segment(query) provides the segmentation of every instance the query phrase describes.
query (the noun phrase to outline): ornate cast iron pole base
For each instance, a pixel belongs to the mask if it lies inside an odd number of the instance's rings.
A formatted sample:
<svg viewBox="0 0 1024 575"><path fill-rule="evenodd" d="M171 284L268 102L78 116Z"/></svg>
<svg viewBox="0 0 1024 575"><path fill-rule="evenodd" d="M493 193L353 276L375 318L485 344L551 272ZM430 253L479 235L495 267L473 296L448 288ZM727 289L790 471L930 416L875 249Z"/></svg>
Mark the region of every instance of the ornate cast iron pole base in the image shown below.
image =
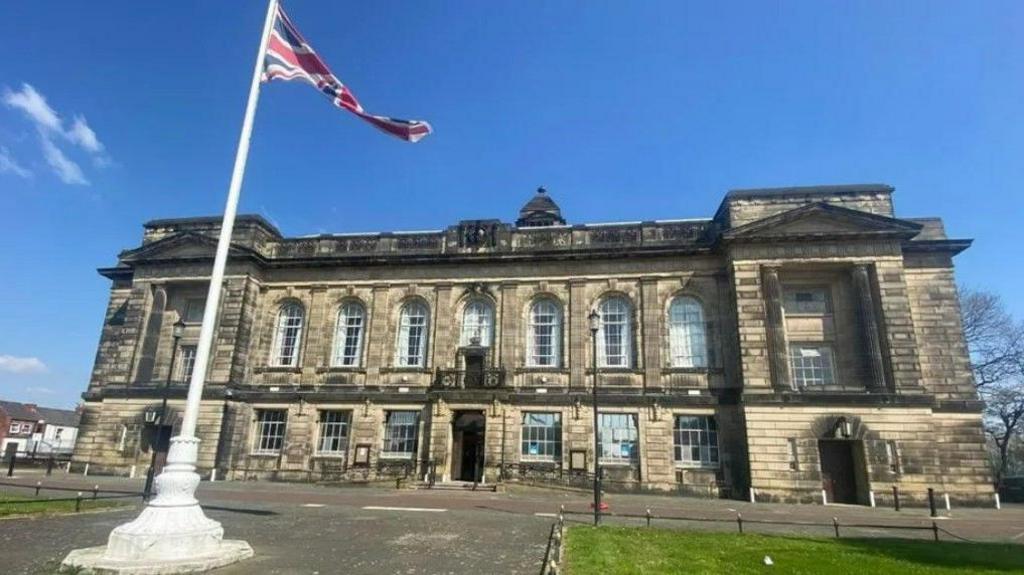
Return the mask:
<svg viewBox="0 0 1024 575"><path fill-rule="evenodd" d="M63 561L62 566L120 574L165 574L199 572L219 567L251 557L254 550L244 541L223 540L223 530L220 523L206 517L194 496L200 480L195 470L199 441L196 437L179 437L172 438L166 466L155 481L156 495L135 520L117 527L111 533L106 546L74 550Z"/></svg>

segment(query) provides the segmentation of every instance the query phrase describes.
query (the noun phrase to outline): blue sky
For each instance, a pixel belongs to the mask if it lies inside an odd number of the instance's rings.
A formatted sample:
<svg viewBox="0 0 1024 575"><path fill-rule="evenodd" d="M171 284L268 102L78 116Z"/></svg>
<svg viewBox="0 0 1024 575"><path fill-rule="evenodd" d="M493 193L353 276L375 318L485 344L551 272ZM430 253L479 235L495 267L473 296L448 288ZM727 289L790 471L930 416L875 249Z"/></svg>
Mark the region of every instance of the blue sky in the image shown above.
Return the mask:
<svg viewBox="0 0 1024 575"><path fill-rule="evenodd" d="M546 185L571 222L709 217L728 188L884 181L895 186L898 215L943 217L951 235L977 240L957 261L960 281L999 292L1018 316L1024 316L1020 182L1024 182L1024 2L602 2L597 1L437 2L338 2L295 0L284 4L300 30L371 113L430 120L437 132L415 146L388 138L331 105L306 85L274 83L263 90L240 210L262 214L290 235L329 232L441 228L466 217L497 217L509 221L538 185ZM117 252L140 242L141 223L149 218L217 214L223 205L265 4L259 1L65 2L5 2L0 14L6 56L0 63L0 296L0 398L73 406L88 380L110 286L94 269L114 263Z"/></svg>

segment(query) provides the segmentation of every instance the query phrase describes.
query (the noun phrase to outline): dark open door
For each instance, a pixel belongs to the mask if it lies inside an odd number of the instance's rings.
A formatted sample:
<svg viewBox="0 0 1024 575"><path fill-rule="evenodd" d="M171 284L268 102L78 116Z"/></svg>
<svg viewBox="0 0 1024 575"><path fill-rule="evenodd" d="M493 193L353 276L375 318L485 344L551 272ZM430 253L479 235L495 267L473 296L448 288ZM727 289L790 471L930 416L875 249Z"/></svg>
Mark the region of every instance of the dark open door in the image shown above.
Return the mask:
<svg viewBox="0 0 1024 575"><path fill-rule="evenodd" d="M155 466L154 473L159 474L166 463L167 456L169 449L173 426L167 425L156 427L156 438L154 444L154 448L156 451Z"/></svg>
<svg viewBox="0 0 1024 575"><path fill-rule="evenodd" d="M834 440L819 440L819 448L823 489L825 489L829 502L854 504L858 503L853 447L854 443L850 441Z"/></svg>
<svg viewBox="0 0 1024 575"><path fill-rule="evenodd" d="M483 413L478 411L457 412L453 421L453 478L462 481L479 481L481 477L483 464L483 451L485 432L485 417Z"/></svg>

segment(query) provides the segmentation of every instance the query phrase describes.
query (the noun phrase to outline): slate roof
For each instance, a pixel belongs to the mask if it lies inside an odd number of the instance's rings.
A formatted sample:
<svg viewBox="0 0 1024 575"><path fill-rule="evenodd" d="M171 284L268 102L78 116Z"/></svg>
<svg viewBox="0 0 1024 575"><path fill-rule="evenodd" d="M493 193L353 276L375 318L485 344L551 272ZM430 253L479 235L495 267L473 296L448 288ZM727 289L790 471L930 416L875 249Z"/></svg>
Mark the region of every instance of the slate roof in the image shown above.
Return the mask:
<svg viewBox="0 0 1024 575"><path fill-rule="evenodd" d="M0 408L12 419L31 421L35 422L41 420L54 425L75 427L79 425L80 414L73 410L68 410L40 407L30 404L0 400Z"/></svg>

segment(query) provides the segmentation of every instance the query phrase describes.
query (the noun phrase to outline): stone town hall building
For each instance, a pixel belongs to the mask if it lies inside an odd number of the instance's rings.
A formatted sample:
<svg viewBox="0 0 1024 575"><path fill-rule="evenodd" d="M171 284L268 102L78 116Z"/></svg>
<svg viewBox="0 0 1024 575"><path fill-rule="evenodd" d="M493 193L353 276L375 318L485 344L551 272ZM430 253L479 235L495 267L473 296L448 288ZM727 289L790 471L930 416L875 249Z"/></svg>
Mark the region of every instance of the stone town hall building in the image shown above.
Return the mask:
<svg viewBox="0 0 1024 575"><path fill-rule="evenodd" d="M711 219L568 225L554 201L542 189L522 208L514 225L494 219L462 221L442 231L322 235L288 238L259 216L241 216L237 223L199 423L201 473L252 479L360 481L388 478L583 483L594 464L590 311L598 310L597 355L602 466L609 486L647 488L746 498L752 486L760 500L818 500L823 488L834 501L864 503L898 485L907 497L921 497L928 486L964 502L992 497L981 419L961 327L952 260L971 241L947 238L939 218L895 218L889 185L851 185L731 191ZM124 473L133 464L141 471L180 421L202 315L219 218L160 219L145 224L141 246L121 252L116 266L98 270L113 283L74 459L95 471ZM157 428L156 418L172 348L172 325L181 318L186 325L172 379L169 427Z"/></svg>

